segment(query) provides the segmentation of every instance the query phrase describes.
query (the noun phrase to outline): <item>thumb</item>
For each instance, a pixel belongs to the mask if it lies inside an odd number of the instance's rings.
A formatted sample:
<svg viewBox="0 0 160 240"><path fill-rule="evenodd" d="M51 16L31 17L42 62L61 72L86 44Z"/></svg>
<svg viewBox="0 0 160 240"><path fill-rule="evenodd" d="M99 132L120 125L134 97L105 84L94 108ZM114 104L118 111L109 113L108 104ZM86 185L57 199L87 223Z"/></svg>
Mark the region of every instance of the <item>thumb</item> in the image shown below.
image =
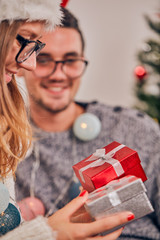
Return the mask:
<svg viewBox="0 0 160 240"><path fill-rule="evenodd" d="M88 193L85 189L79 196L75 198L64 207L63 208L63 214L67 217L69 217L74 213L81 207L83 206L88 197Z"/></svg>

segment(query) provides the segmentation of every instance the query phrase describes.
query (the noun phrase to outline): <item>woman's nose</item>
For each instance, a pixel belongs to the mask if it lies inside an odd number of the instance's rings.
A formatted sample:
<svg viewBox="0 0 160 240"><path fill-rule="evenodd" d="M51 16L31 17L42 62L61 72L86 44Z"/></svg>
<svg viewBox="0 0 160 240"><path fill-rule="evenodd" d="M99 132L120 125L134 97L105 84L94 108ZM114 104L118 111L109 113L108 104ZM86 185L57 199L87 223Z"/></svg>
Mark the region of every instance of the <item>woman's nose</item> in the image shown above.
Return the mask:
<svg viewBox="0 0 160 240"><path fill-rule="evenodd" d="M33 53L28 59L21 63L19 63L19 65L20 67L30 71L33 71L36 67L36 52L33 52Z"/></svg>

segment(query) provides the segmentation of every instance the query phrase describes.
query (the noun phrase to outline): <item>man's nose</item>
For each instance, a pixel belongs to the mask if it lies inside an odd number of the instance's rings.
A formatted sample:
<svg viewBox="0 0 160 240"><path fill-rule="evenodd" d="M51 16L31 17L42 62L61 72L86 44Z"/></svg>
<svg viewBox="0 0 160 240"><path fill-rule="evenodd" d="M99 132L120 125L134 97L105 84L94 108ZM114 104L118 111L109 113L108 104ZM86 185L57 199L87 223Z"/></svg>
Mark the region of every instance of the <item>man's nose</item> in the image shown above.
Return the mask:
<svg viewBox="0 0 160 240"><path fill-rule="evenodd" d="M56 62L56 65L54 70L51 75L52 77L53 75L55 79L57 77L58 78L62 78L66 77L65 72L64 74L62 67L63 69L63 63L61 62Z"/></svg>

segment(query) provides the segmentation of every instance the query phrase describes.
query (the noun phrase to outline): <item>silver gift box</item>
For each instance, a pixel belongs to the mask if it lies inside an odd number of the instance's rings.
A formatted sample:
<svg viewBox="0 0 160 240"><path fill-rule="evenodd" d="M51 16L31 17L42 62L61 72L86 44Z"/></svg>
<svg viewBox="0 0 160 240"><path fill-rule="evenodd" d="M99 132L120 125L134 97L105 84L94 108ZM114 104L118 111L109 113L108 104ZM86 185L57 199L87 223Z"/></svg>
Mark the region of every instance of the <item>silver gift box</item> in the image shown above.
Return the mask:
<svg viewBox="0 0 160 240"><path fill-rule="evenodd" d="M128 211L129 211L133 212L135 216L134 220L130 221L131 222L148 214L154 211L154 210L146 194L146 189L141 179L134 176L126 176L122 178L119 178L121 179L111 181L110 183L102 187L97 189L91 193L90 193L88 198L85 204L86 209L94 219L98 219L117 212ZM121 225L111 230L104 233L103 234L107 234L125 225Z"/></svg>

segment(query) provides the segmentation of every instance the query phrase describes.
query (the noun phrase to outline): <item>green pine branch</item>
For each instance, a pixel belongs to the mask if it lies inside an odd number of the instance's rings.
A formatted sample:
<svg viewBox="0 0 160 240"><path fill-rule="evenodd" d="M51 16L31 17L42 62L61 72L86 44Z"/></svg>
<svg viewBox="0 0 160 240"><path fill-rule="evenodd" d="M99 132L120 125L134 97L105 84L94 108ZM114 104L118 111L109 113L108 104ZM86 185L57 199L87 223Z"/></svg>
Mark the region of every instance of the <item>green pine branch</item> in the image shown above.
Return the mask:
<svg viewBox="0 0 160 240"><path fill-rule="evenodd" d="M140 62L147 65L151 66L159 75L160 73L160 42L152 40L148 40L146 43L150 48L150 50L148 51L142 51L137 54L137 56Z"/></svg>
<svg viewBox="0 0 160 240"><path fill-rule="evenodd" d="M159 119L158 120L160 124L160 96L156 96L147 94L143 92L140 90L141 91L137 91L136 94L140 101L143 102L145 107L135 106L136 108L144 111L153 118Z"/></svg>
<svg viewBox="0 0 160 240"><path fill-rule="evenodd" d="M145 18L150 28L158 34L160 34L160 20L159 22L155 22L150 19L149 16L145 15Z"/></svg>
<svg viewBox="0 0 160 240"><path fill-rule="evenodd" d="M147 74L147 78L145 75L144 79L138 79L138 83L137 81L134 91L136 96L139 100L139 104L138 104L134 107L138 109L144 111L153 118L157 119L160 124L160 92L156 95L150 94L147 92L145 90L148 83L152 86L156 84L159 88L160 91L160 40L155 40L149 39L151 40L146 41L146 46L148 47L144 50L138 52L137 55L137 59L139 60L139 64L143 65L148 70ZM152 21L146 14L145 18L147 22L149 27L155 32L160 35L160 22L156 22ZM157 78L157 74L159 75L159 79Z"/></svg>

